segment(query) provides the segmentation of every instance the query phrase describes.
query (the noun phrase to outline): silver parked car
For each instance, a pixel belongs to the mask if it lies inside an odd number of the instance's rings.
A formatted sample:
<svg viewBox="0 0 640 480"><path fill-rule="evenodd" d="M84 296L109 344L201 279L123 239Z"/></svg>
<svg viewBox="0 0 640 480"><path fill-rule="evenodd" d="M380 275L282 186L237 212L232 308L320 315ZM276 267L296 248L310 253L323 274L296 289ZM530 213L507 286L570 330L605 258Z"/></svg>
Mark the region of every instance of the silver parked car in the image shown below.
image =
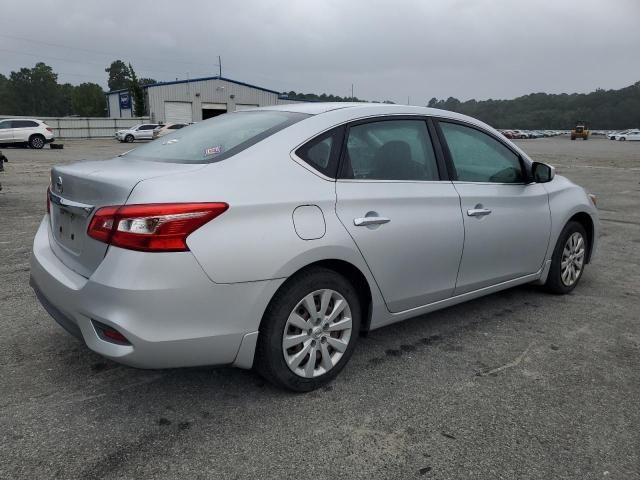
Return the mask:
<svg viewBox="0 0 640 480"><path fill-rule="evenodd" d="M43 306L61 325L101 355L131 366L153 368L224 364L257 369L267 380L296 391L309 391L333 379L350 359L360 333L521 284L537 282L556 294L574 289L596 249L599 221L594 198L543 163L535 162L497 131L473 118L440 110L394 105L317 103L278 106L222 115L169 135L112 160L76 163L52 168L48 210L34 239L30 281Z"/></svg>

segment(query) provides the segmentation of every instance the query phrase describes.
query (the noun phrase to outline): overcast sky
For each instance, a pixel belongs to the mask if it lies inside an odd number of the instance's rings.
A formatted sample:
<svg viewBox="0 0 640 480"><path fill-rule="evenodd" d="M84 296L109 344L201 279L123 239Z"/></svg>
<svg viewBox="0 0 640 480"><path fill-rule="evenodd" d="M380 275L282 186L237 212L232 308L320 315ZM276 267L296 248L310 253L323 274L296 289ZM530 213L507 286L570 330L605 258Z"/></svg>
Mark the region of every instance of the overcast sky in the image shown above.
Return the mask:
<svg viewBox="0 0 640 480"><path fill-rule="evenodd" d="M133 64L138 76L169 80L217 75L217 55L222 56L223 76L277 90L349 95L353 82L356 96L369 100L386 100L423 105L432 97L454 96L460 99L510 98L533 92L587 92L599 88L620 88L640 81L640 0L430 0L414 1L334 0L300 1L238 0L234 2L204 0L68 1L4 1L0 18L0 72L7 76L11 71L43 61L52 66L63 83L97 82L106 88L105 67L117 57Z"/></svg>

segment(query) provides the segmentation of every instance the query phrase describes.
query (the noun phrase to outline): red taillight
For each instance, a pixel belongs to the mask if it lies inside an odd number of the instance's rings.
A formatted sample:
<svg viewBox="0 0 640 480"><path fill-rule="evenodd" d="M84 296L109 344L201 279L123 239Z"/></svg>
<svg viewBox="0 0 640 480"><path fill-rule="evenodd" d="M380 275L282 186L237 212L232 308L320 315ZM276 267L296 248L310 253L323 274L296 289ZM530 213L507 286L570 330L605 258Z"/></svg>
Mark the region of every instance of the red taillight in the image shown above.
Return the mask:
<svg viewBox="0 0 640 480"><path fill-rule="evenodd" d="M46 196L46 210L47 214L50 214L50 187L47 187Z"/></svg>
<svg viewBox="0 0 640 480"><path fill-rule="evenodd" d="M46 130L52 133L53 133L53 129L49 127L47 127Z"/></svg>
<svg viewBox="0 0 640 480"><path fill-rule="evenodd" d="M97 210L89 225L87 233L90 237L103 242L126 249L155 252L182 251L189 250L186 242L187 236L206 223L225 212L229 206L225 203L186 203L184 204L161 204L110 206L101 208Z"/></svg>

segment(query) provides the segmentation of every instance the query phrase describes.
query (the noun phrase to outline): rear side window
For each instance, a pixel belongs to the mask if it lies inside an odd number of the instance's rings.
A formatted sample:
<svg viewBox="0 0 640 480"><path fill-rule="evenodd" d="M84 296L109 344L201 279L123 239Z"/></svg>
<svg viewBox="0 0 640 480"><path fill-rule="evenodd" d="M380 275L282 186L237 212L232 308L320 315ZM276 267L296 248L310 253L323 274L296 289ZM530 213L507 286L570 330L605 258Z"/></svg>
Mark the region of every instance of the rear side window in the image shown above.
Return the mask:
<svg viewBox="0 0 640 480"><path fill-rule="evenodd" d="M143 125L137 130L154 130L157 126L158 125Z"/></svg>
<svg viewBox="0 0 640 480"><path fill-rule="evenodd" d="M170 126L166 129L173 130L177 130L182 128L186 125L180 124L175 124Z"/></svg>
<svg viewBox="0 0 640 480"><path fill-rule="evenodd" d="M39 126L37 122L26 120L13 120L12 123L12 127L15 128L30 128L37 127Z"/></svg>
<svg viewBox="0 0 640 480"><path fill-rule="evenodd" d="M301 159L318 171L331 178L335 178L337 167L339 154L342 142L343 128L339 127L323 134L315 138L296 150L295 154Z"/></svg>
<svg viewBox="0 0 640 480"><path fill-rule="evenodd" d="M441 128L447 143L456 172L458 181L475 182L506 183L523 183L523 175L519 157L502 143L490 136L474 128L452 123L440 122Z"/></svg>
<svg viewBox="0 0 640 480"><path fill-rule="evenodd" d="M426 181L440 180L434 151L425 121L421 120L386 120L352 126L349 128L342 168L341 178L356 179Z"/></svg>
<svg viewBox="0 0 640 480"><path fill-rule="evenodd" d="M164 136L160 140L147 144L128 153L128 157L144 160L175 163L209 163L223 160L236 154L275 133L309 116L305 114L280 111L253 111L251 112L236 112L221 115Z"/></svg>

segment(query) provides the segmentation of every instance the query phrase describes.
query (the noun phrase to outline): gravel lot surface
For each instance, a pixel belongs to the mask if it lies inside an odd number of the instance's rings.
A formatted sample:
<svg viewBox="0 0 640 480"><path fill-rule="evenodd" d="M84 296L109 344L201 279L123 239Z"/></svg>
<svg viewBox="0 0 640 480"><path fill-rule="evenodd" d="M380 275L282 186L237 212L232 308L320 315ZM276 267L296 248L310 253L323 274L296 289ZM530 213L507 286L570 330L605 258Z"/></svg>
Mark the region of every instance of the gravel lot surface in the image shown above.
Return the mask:
<svg viewBox="0 0 640 480"><path fill-rule="evenodd" d="M2 149L10 161L0 179L0 408L0 479L73 478L277 478L600 479L640 479L640 142L577 141L561 138L518 141L532 157L558 166L558 171L597 194L602 218L600 251L573 294L563 297L549 295L532 286L520 287L379 330L360 340L352 361L333 384L307 395L295 395L276 390L252 372L228 368L208 368L150 371L127 368L97 356L59 327L39 305L28 284L30 247L36 228L44 213L48 170L54 164L84 158L108 158L132 147L110 139L65 141L65 150Z"/></svg>

